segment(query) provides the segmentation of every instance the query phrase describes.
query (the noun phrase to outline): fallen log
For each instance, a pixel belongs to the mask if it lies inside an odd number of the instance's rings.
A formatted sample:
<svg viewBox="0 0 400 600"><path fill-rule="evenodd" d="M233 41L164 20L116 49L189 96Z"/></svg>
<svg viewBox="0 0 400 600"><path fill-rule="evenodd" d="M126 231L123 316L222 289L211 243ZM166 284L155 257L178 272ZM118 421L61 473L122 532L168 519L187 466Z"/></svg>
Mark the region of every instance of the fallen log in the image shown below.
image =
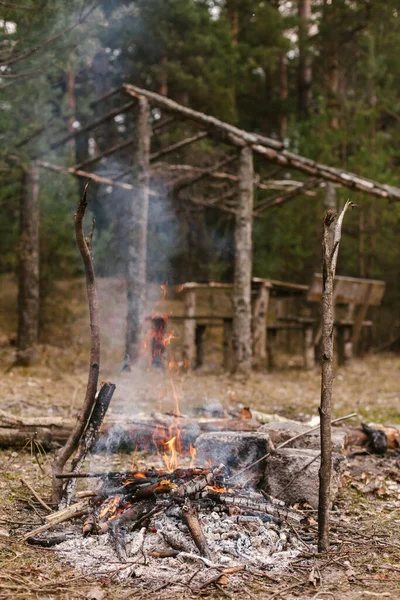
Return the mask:
<svg viewBox="0 0 400 600"><path fill-rule="evenodd" d="M184 417L178 420L168 415L146 417L129 420L110 419L101 426L98 439L92 448L92 452L99 452L103 451L114 452L141 450L151 451L155 450L154 435L161 442L170 438L169 429L173 423L179 424L183 446L187 448L194 443L200 433L204 431L256 431L260 425L256 420L243 420L231 418L211 419L196 419ZM74 421L70 419L62 419L58 420L45 418L25 419L16 418L10 415L10 420L5 420L0 415L0 447L10 447L21 448L28 444L31 439L41 444L45 450L51 450L65 443L69 436L74 425Z"/></svg>

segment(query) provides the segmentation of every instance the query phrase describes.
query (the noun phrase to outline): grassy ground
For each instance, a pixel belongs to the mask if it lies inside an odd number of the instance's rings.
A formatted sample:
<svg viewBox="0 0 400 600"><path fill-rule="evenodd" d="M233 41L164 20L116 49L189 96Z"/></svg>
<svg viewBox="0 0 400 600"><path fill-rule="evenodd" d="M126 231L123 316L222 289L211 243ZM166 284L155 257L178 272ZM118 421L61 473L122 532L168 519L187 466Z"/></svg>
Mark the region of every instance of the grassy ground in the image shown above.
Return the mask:
<svg viewBox="0 0 400 600"><path fill-rule="evenodd" d="M400 463L397 457L378 459L359 457L350 462L339 497L332 535L334 544L330 554L322 557L306 557L289 572L272 581L268 577L250 578L244 575L240 586L211 587L202 595L183 587L182 598L208 596L214 598L331 598L351 600L382 597L396 599L400 597L400 495L398 490ZM39 363L33 368L10 368L13 362L16 319L15 311L16 289L12 279L1 281L0 304L0 358L3 372L0 399L2 409L17 415L74 416L84 396L88 355L88 326L83 281L61 282L47 301ZM38 456L36 449L28 445L25 451L2 450L0 456L0 598L94 598L171 598L167 587L155 593L138 594L135 582L118 586L82 577L57 561L53 551L32 548L21 542L21 535L40 523L44 513L20 480L22 475L45 497L49 495L51 455ZM279 369L273 372L253 375L248 379L226 375L220 369L219 334L216 330L208 340L208 365L203 371L183 376L176 382L182 397L181 412L190 412L192 407L217 402L225 406L238 402L258 410L304 420L316 414L319 401L320 381L318 372L305 372L287 363L296 364L296 357L281 356ZM357 412L363 420L392 424L400 422L399 410L400 386L399 382L400 358L393 355L371 355L337 371L334 390L334 416ZM102 309L102 379L110 379L118 385L110 413L147 412L158 407L162 378L156 373L138 372L120 373L125 308L123 284L103 279L99 284ZM125 465L131 458L124 455L107 459L117 466ZM172 395L168 391L163 398L163 410L173 409ZM173 352L179 359L179 340L174 340ZM177 303L170 303L168 309L179 310ZM153 290L152 303L156 301L158 290Z"/></svg>

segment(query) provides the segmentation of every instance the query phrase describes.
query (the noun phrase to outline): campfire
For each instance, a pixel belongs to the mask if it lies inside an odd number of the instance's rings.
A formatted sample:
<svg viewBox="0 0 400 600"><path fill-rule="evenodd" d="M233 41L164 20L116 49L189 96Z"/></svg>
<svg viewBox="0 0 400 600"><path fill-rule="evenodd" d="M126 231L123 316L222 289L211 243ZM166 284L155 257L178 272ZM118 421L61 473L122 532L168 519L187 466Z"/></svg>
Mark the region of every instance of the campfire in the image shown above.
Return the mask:
<svg viewBox="0 0 400 600"><path fill-rule="evenodd" d="M262 569L283 566L299 554L302 544L293 531L305 520L300 512L287 508L281 501L268 497L265 493L236 485L224 465L210 468L151 469L140 471L101 473L101 483L97 492L87 492L88 496L81 501L82 508L86 513L81 529L74 528L57 547L59 555L66 561L85 572L101 570L104 575L111 575L120 581L134 575L149 578L159 575L165 576L165 570L171 570L171 577L178 581L182 570L194 574L198 572L195 584L201 588L211 578L215 581L223 575L251 568ZM62 541L56 533L56 542Z"/></svg>
<svg viewBox="0 0 400 600"><path fill-rule="evenodd" d="M231 460L217 461L212 451L207 459L202 453L200 465L196 465L196 448L182 436L182 416L179 403L181 396L174 378L180 367L169 354L168 347L175 334L167 331L167 316L155 312L150 319L150 336L145 345L150 355L149 368L160 370L160 379L164 382L173 405L169 428L156 426L151 439L153 448L163 467L138 468L135 452L131 468L125 471L60 473L55 477L64 482L64 489L72 489L71 484L82 479L98 481L94 489L76 493L77 502L47 517L46 524L25 536L29 543L56 547L57 554L65 561L84 573L100 573L122 581L133 576L149 579L168 576L178 583L183 573L188 574L198 589L246 569L271 569L279 565L280 569L299 554L303 541L298 537L297 528L305 522L304 515L255 487L252 464L238 472L236 462ZM73 516L83 516L83 523L67 530L60 524ZM56 526L60 531L47 533ZM254 460L250 452L247 462ZM239 464L246 465L246 459Z"/></svg>

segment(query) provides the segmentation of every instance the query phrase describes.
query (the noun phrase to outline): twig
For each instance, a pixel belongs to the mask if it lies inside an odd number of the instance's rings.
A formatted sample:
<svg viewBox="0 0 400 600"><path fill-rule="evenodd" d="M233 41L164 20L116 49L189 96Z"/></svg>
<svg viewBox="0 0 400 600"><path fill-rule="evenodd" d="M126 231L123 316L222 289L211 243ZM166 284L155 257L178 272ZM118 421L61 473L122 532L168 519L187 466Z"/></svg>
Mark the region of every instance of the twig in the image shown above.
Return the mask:
<svg viewBox="0 0 400 600"><path fill-rule="evenodd" d="M23 478L21 478L21 482L27 487L39 503L39 504L49 512L53 512L53 509L47 504L46 504L40 496L27 481Z"/></svg>
<svg viewBox="0 0 400 600"><path fill-rule="evenodd" d="M198 560L202 561L205 565L211 568L220 569L221 569L221 566L214 563L206 558L202 556L187 552L180 552L178 556L178 557L191 559L194 560Z"/></svg>
<svg viewBox="0 0 400 600"><path fill-rule="evenodd" d="M277 446L276 450L280 449L292 442L310 433L319 429L321 425L318 425L289 439ZM270 456L271 452L269 452L266 454L237 473L226 479L229 481L237 477L260 462L264 460ZM335 419L331 421L331 425L332 424L357 416L357 413L351 413L351 414L341 417Z"/></svg>

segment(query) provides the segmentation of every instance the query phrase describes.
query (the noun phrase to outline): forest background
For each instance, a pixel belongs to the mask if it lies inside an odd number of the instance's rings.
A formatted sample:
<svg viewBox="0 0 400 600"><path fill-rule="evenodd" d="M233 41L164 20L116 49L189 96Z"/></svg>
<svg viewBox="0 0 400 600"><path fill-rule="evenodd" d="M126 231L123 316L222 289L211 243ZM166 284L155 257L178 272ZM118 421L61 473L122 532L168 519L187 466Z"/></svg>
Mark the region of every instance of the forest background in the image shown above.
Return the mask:
<svg viewBox="0 0 400 600"><path fill-rule="evenodd" d="M45 155L47 160L68 166L84 160L123 139L129 117L120 116L102 125L95 133L81 135L67 145L51 150L53 140L102 114L94 102L106 92L127 82L162 93L181 103L244 128L284 141L286 147L297 153L399 187L400 135L400 60L398 52L400 13L397 0L134 0L105 0L93 3L71 0L23 0L19 3L0 2L1 149L0 154L0 278L17 272L20 201L24 186L23 170L34 157ZM222 212L190 203L178 204L167 195L149 207L148 281L152 282L231 281L233 268L233 220ZM384 308L386 335L395 323L400 295L399 264L400 206L389 201L337 188L338 205L350 197L360 208L350 214L344 227L338 274L387 280ZM320 271L320 243L326 188L318 188L314 196L302 195L254 221L254 275L308 284L314 271ZM74 179L42 171L40 188L41 300L43 311L55 280L81 276L82 268L73 234L72 217L81 188ZM129 201L126 191L93 186L91 207L96 217L97 231L94 241L94 257L98 276L118 276L124 273L124 239L117 232L124 215L124 203ZM202 167L214 164L217 155L211 141L205 140L181 151L185 162ZM108 177L130 165L129 149L95 171ZM264 163L255 165L261 178L291 178L294 174ZM182 128L164 130L155 142L166 145L182 138ZM263 191L255 189L255 202L261 202ZM176 154L169 162L178 162Z"/></svg>

